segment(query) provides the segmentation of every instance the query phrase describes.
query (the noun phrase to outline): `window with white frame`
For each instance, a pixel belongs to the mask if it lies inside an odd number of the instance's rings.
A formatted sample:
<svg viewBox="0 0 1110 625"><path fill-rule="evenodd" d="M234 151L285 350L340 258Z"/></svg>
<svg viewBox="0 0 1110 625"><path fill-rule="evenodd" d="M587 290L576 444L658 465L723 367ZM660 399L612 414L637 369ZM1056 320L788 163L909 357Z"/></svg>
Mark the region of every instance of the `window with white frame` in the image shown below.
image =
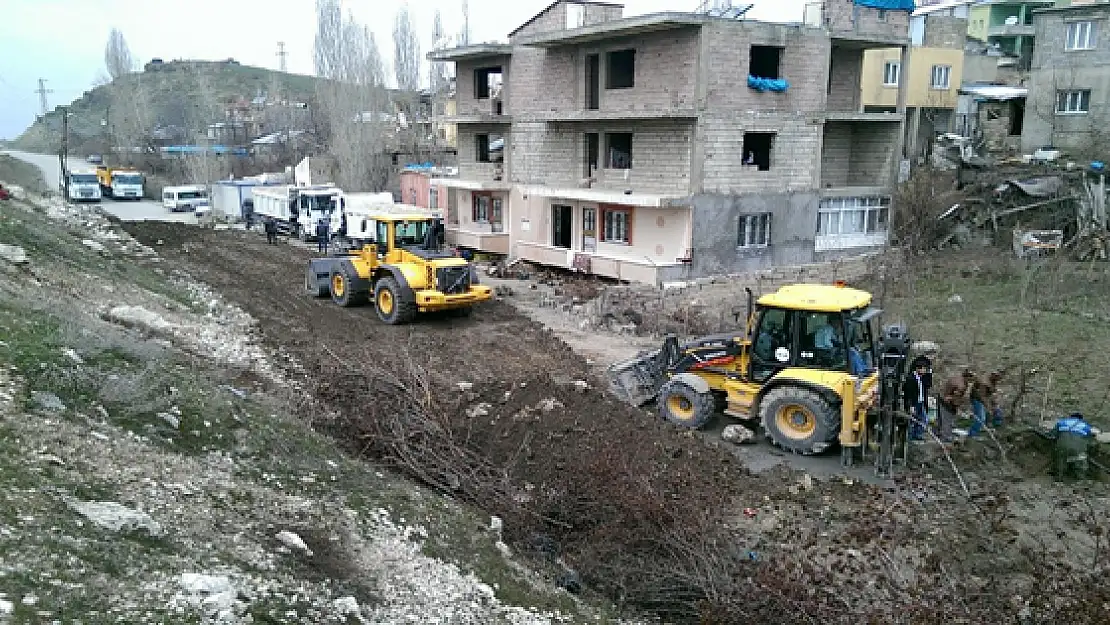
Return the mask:
<svg viewBox="0 0 1110 625"><path fill-rule="evenodd" d="M602 241L608 243L613 243L626 244L630 243L630 232L631 210L625 209L603 209L603 222Z"/></svg>
<svg viewBox="0 0 1110 625"><path fill-rule="evenodd" d="M887 61L884 66L883 86L893 87L898 86L900 75L900 62Z"/></svg>
<svg viewBox="0 0 1110 625"><path fill-rule="evenodd" d="M842 198L827 198L820 201L816 236L865 235L876 235L886 233L888 225L890 199L882 197L846 197Z"/></svg>
<svg viewBox="0 0 1110 625"><path fill-rule="evenodd" d="M1057 91L1056 108L1056 114L1084 114L1089 112L1090 98L1090 89L1085 90L1063 90Z"/></svg>
<svg viewBox="0 0 1110 625"><path fill-rule="evenodd" d="M737 248L754 248L765 247L769 244L770 236L771 214L767 213L757 214L740 215L739 220Z"/></svg>
<svg viewBox="0 0 1110 625"><path fill-rule="evenodd" d="M931 89L946 90L950 88L951 66L947 65L933 65L931 73Z"/></svg>
<svg viewBox="0 0 1110 625"><path fill-rule="evenodd" d="M1096 40L1094 23L1089 21L1084 21L1080 22L1072 22L1067 25L1065 45L1065 50L1089 50L1094 49Z"/></svg>
<svg viewBox="0 0 1110 625"><path fill-rule="evenodd" d="M429 189L429 209L438 209L438 189L434 187Z"/></svg>

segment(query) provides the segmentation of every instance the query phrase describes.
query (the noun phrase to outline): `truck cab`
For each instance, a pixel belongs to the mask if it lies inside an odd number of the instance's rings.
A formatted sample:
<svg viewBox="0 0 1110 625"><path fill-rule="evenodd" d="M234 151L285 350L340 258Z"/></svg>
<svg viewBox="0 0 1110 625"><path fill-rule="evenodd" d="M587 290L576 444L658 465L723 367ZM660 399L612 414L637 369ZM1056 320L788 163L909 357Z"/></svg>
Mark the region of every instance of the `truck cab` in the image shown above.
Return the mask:
<svg viewBox="0 0 1110 625"><path fill-rule="evenodd" d="M68 182L68 200L76 202L100 202L102 198L101 192L96 172L92 170L71 170L65 174Z"/></svg>
<svg viewBox="0 0 1110 625"><path fill-rule="evenodd" d="M131 170L113 170L111 173L110 186L110 196L114 199L128 199L141 200L143 196L143 188L144 182L142 174L137 171Z"/></svg>

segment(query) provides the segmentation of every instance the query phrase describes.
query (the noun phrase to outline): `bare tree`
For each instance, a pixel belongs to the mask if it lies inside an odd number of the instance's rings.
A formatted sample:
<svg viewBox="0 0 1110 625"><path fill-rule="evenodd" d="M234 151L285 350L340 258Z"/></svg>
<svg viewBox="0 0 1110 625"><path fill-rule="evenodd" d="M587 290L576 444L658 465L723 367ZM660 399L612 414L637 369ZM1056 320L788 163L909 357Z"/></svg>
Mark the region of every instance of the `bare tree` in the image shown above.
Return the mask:
<svg viewBox="0 0 1110 625"><path fill-rule="evenodd" d="M127 43L121 31L116 28L112 28L105 48L104 57L107 72L111 80L115 80L134 71L135 64Z"/></svg>
<svg viewBox="0 0 1110 625"><path fill-rule="evenodd" d="M195 86L192 106L187 117L187 127L196 133L196 143L201 149L201 153L186 155L184 162L185 173L191 184L208 184L216 180L227 177L230 172L224 171L227 167L226 156L214 154L211 150L213 145L238 142L234 140L235 135L209 135L209 126L223 119L225 115L208 75L210 70L206 64L200 63L195 66L193 78ZM234 129L228 132L234 133Z"/></svg>
<svg viewBox="0 0 1110 625"><path fill-rule="evenodd" d="M429 65L429 86L432 93L438 95L447 87L449 80L446 63L432 61ZM440 12L437 8L434 15L433 28L433 49L437 49L444 45L445 34L442 23L442 17Z"/></svg>
<svg viewBox="0 0 1110 625"><path fill-rule="evenodd" d="M418 90L420 86L420 45L410 15L408 4L404 3L396 14L393 32L395 75L398 89L405 92L413 92Z"/></svg>
<svg viewBox="0 0 1110 625"><path fill-rule="evenodd" d="M375 38L368 28L357 23L351 14L343 15L339 0L316 0L317 30L314 47L315 72L320 78L317 89L318 124L328 131L328 147L337 164L337 184L353 191L383 189L388 180L390 161L387 152L388 141L393 125L381 58Z"/></svg>

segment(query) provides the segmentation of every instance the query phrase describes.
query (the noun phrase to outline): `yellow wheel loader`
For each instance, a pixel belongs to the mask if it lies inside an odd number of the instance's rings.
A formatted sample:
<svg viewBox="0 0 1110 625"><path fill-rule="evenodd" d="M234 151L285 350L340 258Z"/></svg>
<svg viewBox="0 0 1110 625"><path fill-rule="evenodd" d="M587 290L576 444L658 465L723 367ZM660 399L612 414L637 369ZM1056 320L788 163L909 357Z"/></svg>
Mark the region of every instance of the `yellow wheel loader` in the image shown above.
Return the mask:
<svg viewBox="0 0 1110 625"><path fill-rule="evenodd" d="M704 427L718 411L761 428L775 445L799 454L816 454L839 442L845 464L851 464L854 449L862 451L868 435L868 417L879 412L880 394L893 413L909 343L902 326L891 326L881 339L872 325L881 311L871 306L872 295L839 282L834 285L814 284L787 285L754 301L748 290L748 319L745 331L702 337L681 345L674 335L667 336L661 349L609 367L610 390L626 401L640 407L656 399L661 417L669 422L693 429Z"/></svg>
<svg viewBox="0 0 1110 625"><path fill-rule="evenodd" d="M449 311L460 316L467 315L475 304L492 298L492 288L480 284L473 265L443 248L443 224L438 218L429 215L384 213L367 216L361 225L369 240L359 248L333 256L310 259L305 276L305 290L311 297L330 297L334 303L344 307L359 306L372 301L381 321L393 325L411 322L419 313Z"/></svg>

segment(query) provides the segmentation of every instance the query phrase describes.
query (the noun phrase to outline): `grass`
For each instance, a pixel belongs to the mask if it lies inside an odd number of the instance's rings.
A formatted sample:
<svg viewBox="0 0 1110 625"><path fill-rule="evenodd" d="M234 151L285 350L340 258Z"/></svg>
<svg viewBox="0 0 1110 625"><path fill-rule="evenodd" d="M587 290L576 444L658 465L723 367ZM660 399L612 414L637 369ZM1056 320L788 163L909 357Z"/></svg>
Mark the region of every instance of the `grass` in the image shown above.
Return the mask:
<svg viewBox="0 0 1110 625"><path fill-rule="evenodd" d="M45 193L48 188L41 171L38 167L16 158L8 155L0 155L0 180L9 184L21 186L26 190L37 193Z"/></svg>

